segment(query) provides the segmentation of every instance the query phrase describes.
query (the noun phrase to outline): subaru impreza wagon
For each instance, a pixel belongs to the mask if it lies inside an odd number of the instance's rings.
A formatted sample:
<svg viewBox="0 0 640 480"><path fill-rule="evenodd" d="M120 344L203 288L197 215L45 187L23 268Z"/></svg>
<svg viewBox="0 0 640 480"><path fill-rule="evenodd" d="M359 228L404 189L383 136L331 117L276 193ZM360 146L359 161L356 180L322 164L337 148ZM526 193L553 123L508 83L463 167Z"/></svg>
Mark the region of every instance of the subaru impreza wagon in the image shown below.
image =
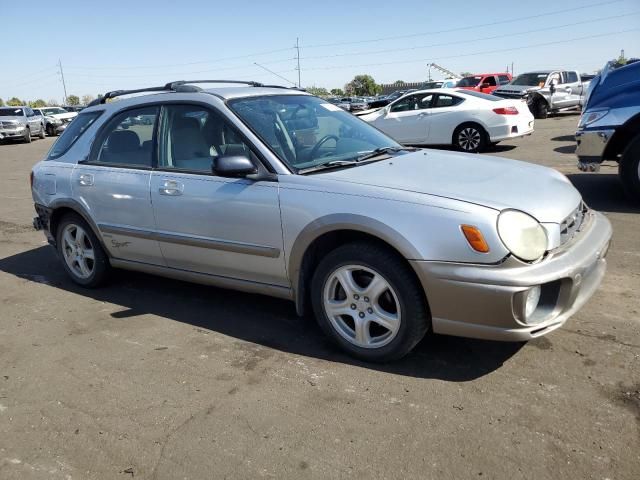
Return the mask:
<svg viewBox="0 0 640 480"><path fill-rule="evenodd" d="M330 103L299 90L247 82L207 81L217 88L205 89L183 80L155 88L111 92L80 113L32 172L32 189L37 215L33 225L44 230L72 281L89 288L103 284L111 268L129 269L185 280L284 298L294 302L299 315L311 309L325 333L349 354L370 361L386 361L406 355L427 332L497 340L525 341L555 330L588 301L603 278L612 230L606 217L588 208L567 178L552 169L512 160L461 153L405 148L375 128Z"/></svg>

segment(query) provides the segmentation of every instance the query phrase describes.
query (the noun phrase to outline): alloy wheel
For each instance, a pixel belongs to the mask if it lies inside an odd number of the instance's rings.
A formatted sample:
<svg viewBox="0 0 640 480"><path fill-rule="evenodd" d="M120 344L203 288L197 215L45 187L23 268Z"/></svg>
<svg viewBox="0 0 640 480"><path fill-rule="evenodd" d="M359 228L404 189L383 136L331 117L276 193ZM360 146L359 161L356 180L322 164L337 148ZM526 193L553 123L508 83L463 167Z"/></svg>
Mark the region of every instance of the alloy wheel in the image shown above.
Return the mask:
<svg viewBox="0 0 640 480"><path fill-rule="evenodd" d="M475 128L471 127L465 127L459 132L458 137L458 143L463 150L468 151L475 151L479 147L481 140L481 135L479 131Z"/></svg>
<svg viewBox="0 0 640 480"><path fill-rule="evenodd" d="M331 273L325 283L323 298L324 310L333 327L339 335L354 345L363 348L378 348L388 344L394 339L398 332L401 324L401 310L398 296L391 285L382 275L366 267L357 265L346 265L338 268Z"/></svg>
<svg viewBox="0 0 640 480"><path fill-rule="evenodd" d="M82 279L87 279L92 275L95 267L95 252L90 238L82 227L72 223L65 226L62 235L62 250L65 262L74 275Z"/></svg>

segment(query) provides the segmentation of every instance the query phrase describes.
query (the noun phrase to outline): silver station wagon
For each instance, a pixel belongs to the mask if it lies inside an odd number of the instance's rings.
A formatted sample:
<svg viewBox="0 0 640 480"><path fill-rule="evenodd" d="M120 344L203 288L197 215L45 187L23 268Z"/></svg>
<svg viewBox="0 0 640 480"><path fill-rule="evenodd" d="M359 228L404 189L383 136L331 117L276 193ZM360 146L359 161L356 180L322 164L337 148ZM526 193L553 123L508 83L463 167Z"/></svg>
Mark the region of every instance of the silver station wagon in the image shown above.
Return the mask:
<svg viewBox="0 0 640 480"><path fill-rule="evenodd" d="M220 81L182 81L155 88L111 92L80 113L32 172L32 189L37 215L33 225L44 231L73 282L91 288L103 283L111 268L129 269L201 283L275 296L294 301L299 314L312 310L325 333L350 355L370 361L388 361L406 355L427 332L497 340L527 341L558 328L590 298L603 278L612 230L608 219L584 205L579 193L563 175L551 169L502 158L403 147L373 127L332 104L299 90L244 82Z"/></svg>

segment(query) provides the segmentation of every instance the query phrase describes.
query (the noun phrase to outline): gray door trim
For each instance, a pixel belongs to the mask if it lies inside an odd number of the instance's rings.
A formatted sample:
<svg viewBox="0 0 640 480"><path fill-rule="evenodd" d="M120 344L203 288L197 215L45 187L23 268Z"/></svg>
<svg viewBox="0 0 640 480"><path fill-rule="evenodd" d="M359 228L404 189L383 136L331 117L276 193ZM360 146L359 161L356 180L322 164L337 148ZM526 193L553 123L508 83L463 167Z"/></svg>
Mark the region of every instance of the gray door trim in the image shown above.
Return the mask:
<svg viewBox="0 0 640 480"><path fill-rule="evenodd" d="M245 254L273 258L278 258L280 255L280 248L261 245L236 242L218 239L207 238L154 231L137 229L110 224L98 224L101 233L126 235L131 237L147 239L156 241L190 246Z"/></svg>

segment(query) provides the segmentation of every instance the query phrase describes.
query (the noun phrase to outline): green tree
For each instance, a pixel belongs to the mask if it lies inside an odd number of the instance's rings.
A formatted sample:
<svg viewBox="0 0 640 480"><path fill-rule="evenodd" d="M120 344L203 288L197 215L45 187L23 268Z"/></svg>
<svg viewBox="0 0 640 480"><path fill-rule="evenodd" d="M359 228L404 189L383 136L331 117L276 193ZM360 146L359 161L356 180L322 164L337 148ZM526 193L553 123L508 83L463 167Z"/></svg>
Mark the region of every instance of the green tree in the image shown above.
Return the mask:
<svg viewBox="0 0 640 480"><path fill-rule="evenodd" d="M82 96L82 104L84 105L88 105L92 100L93 102L94 98L92 95L88 94Z"/></svg>
<svg viewBox="0 0 640 480"><path fill-rule="evenodd" d="M33 108L39 108L47 106L47 103L42 99L37 99L37 100L29 102L29 106Z"/></svg>
<svg viewBox="0 0 640 480"><path fill-rule="evenodd" d="M23 105L23 104L22 100L21 100L16 97L13 97L7 101L7 105L10 106L19 106Z"/></svg>
<svg viewBox="0 0 640 480"><path fill-rule="evenodd" d="M345 85L345 91L354 95L361 96L376 95L382 91L382 87L376 84L374 79L369 75L363 74L365 75L356 75L352 81Z"/></svg>
<svg viewBox="0 0 640 480"><path fill-rule="evenodd" d="M472 75L474 74L470 72L462 72L460 73L461 77L473 76Z"/></svg>
<svg viewBox="0 0 640 480"><path fill-rule="evenodd" d="M80 104L80 99L78 96L74 95L69 95L67 98L67 104L71 106L75 106Z"/></svg>
<svg viewBox="0 0 640 480"><path fill-rule="evenodd" d="M60 106L59 102L55 99L49 99L47 103L47 106Z"/></svg>
<svg viewBox="0 0 640 480"><path fill-rule="evenodd" d="M397 86L403 85L406 83L402 80L398 80L394 82L394 85Z"/></svg>
<svg viewBox="0 0 640 480"><path fill-rule="evenodd" d="M330 94L336 96L344 96L344 92L342 89L338 88L335 88L330 90Z"/></svg>
<svg viewBox="0 0 640 480"><path fill-rule="evenodd" d="M325 97L329 96L329 93L326 88L311 86L313 87L307 87L305 90L313 95L321 97Z"/></svg>
<svg viewBox="0 0 640 480"><path fill-rule="evenodd" d="M1 97L0 100L0 107L3 107L5 105L3 100L2 99Z"/></svg>

